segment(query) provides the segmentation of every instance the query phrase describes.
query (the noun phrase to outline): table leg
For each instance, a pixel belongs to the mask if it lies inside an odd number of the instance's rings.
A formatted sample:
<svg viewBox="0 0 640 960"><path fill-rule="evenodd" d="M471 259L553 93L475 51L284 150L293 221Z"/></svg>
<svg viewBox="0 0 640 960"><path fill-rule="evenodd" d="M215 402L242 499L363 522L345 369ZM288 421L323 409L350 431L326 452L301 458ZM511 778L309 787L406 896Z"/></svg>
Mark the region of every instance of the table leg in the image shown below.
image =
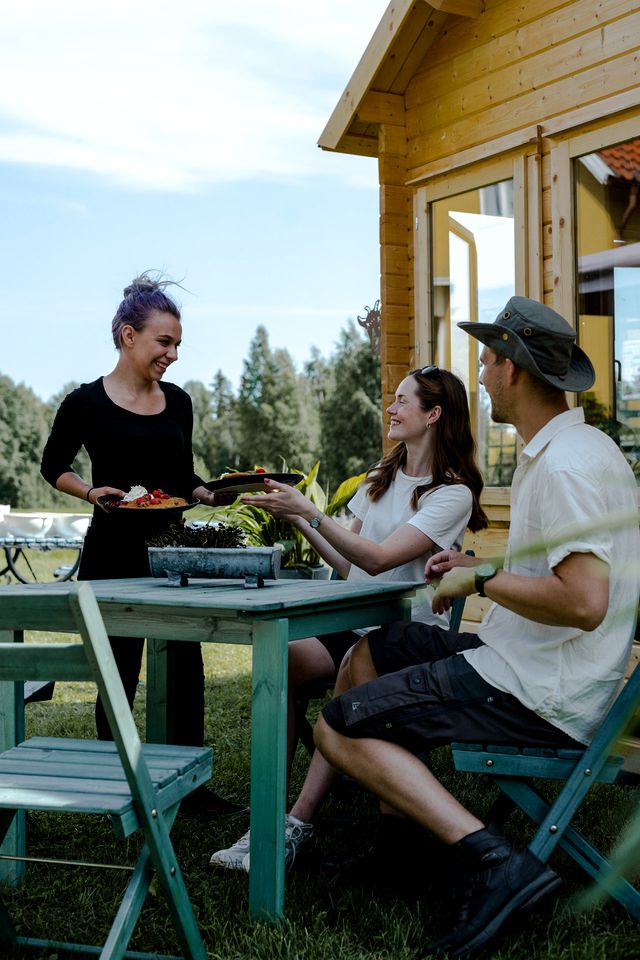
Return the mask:
<svg viewBox="0 0 640 960"><path fill-rule="evenodd" d="M253 631L251 779L251 811L250 818L251 840L249 896L250 915L255 919L274 921L282 916L284 903L284 823L286 799L286 736L287 714L288 624L286 619L256 622Z"/></svg>
<svg viewBox="0 0 640 960"><path fill-rule="evenodd" d="M167 671L167 640L147 638L147 655L146 662L147 668L146 691L146 737L148 743L167 743L168 737Z"/></svg>
<svg viewBox="0 0 640 960"><path fill-rule="evenodd" d="M22 681L16 683L7 681L0 683L0 752L15 746L19 739L24 739L24 685ZM6 856L24 856L26 851L25 811L18 811L0 849L0 853ZM25 863L21 861L0 860L0 881L15 885L25 873ZM23 642L22 631L0 631L0 642Z"/></svg>

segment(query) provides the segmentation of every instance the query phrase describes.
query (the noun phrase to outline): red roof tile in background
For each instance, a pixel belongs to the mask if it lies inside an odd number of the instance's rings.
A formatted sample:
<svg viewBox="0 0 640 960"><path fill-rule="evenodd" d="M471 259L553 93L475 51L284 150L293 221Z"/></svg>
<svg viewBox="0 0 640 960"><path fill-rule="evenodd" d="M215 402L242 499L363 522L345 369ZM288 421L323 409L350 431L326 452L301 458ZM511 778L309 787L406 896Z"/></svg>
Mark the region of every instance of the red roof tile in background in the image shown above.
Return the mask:
<svg viewBox="0 0 640 960"><path fill-rule="evenodd" d="M632 141L598 151L598 155L611 170L612 176L629 181L640 181L640 138Z"/></svg>

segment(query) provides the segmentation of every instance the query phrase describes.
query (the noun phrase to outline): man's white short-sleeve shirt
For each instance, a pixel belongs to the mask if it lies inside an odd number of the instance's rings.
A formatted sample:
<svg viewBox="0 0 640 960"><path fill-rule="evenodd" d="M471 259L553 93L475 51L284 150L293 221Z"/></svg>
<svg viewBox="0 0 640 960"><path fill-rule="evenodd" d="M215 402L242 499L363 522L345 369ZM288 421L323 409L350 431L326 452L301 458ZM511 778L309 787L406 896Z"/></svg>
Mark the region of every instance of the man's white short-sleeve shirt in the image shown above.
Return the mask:
<svg viewBox="0 0 640 960"><path fill-rule="evenodd" d="M479 674L491 684L516 696L523 704L577 740L588 743L619 686L630 651L630 638L640 586L640 538L637 519L637 490L634 475L617 446L604 433L584 423L583 408L574 408L555 417L540 430L525 447L512 482L509 542L504 567L516 575L547 577L556 566L571 553L592 553L610 567L609 610L601 625L589 633L573 627L548 626L531 621L493 603L478 631L484 646L463 653Z"/></svg>

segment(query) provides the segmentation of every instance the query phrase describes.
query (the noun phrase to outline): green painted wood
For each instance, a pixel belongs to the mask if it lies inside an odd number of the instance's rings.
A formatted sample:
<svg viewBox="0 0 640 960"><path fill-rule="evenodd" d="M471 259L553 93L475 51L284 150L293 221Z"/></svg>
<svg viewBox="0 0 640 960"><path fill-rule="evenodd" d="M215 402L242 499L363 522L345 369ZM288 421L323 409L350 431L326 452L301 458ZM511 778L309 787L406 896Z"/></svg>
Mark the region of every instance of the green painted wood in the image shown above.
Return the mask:
<svg viewBox="0 0 640 960"><path fill-rule="evenodd" d="M21 584L9 584L2 587L2 602L0 606L0 631L5 630L48 630L50 621L61 624L60 630L66 632L75 630L73 617L69 607L66 591L63 584L29 584L30 594L36 601L32 604L25 604Z"/></svg>
<svg viewBox="0 0 640 960"><path fill-rule="evenodd" d="M98 686L113 736L113 743L87 750L84 757L77 741L65 744L56 760L57 738L39 738L38 745L13 746L7 759L0 758L0 806L75 812L113 811L114 828L124 836L126 829L123 817L141 827L144 835L143 860L134 872L101 957L122 959L149 887L150 863L165 894L184 956L192 960L206 960L206 954L169 835L181 797L193 790L199 780L194 774L194 760L202 775L211 776L211 751L172 747L155 753L153 770L147 764L113 656L100 611L89 583L65 585L66 604L71 616L73 630L80 633L83 645L5 643L0 649L0 679L9 676L12 682L1 684L17 701L15 681L22 670L22 679L40 674L56 680L77 676L82 659ZM29 622L55 629L61 616L61 590L52 599L49 591L36 591L13 588L4 621L19 626ZM175 770L167 770L169 753L176 762ZM6 710L11 707L11 697L5 697ZM120 768L112 762L116 750Z"/></svg>
<svg viewBox="0 0 640 960"><path fill-rule="evenodd" d="M60 941L17 936L14 941L16 945L21 945L33 949L52 951L53 950L92 955L102 955L102 948L90 945L78 944L71 944ZM128 960L182 960L182 958L171 955L157 953L151 954L138 951L128 950L122 956Z"/></svg>
<svg viewBox="0 0 640 960"><path fill-rule="evenodd" d="M518 755L506 754L503 749L485 748L480 751L469 745L451 744L456 768L494 776L500 788L538 824L538 828L528 848L542 861L546 862L557 845L561 844L577 863L636 918L640 919L640 893L625 880L615 877L609 863L595 847L572 826L572 822L591 787L598 782L614 782L624 758L612 756L612 751L640 706L640 670L635 670L620 692L589 745L582 751L557 751L555 756L549 756L549 750L527 748ZM552 804L542 801L532 787L531 778L551 778L565 781Z"/></svg>
<svg viewBox="0 0 640 960"><path fill-rule="evenodd" d="M286 737L287 713L288 624L286 618L255 624L254 633L252 681L251 802L251 865L249 881L249 907L252 918L264 920L273 920L282 917L284 902L284 826L286 799Z"/></svg>
<svg viewBox="0 0 640 960"><path fill-rule="evenodd" d="M564 780L570 776L576 765L576 759L561 758L557 756L527 755L520 753L514 747L508 754L503 747L499 753L497 749L489 749L479 752L459 751L456 744L452 744L452 752L456 768L459 772L469 772L482 773L493 776L531 777ZM594 779L598 782L614 783L625 758L619 756L610 758Z"/></svg>
<svg viewBox="0 0 640 960"><path fill-rule="evenodd" d="M108 757L115 757L117 751L112 741L88 740L69 738L60 739L35 735L22 744L23 748L48 750L55 744L58 751L76 752L83 754L104 754ZM201 746L180 746L164 743L145 743L143 748L145 753L145 757L158 760L165 758L179 759L186 769L189 763L195 763L210 756L210 748Z"/></svg>
<svg viewBox="0 0 640 960"><path fill-rule="evenodd" d="M136 922L144 903L153 875L153 868L149 848L145 845L139 857L122 899L112 926L104 946L103 957L118 956L127 946L135 928ZM178 803L165 813L168 830L173 825L178 809Z"/></svg>
<svg viewBox="0 0 640 960"><path fill-rule="evenodd" d="M153 638L148 644L147 739L163 739L166 735L166 661L160 643L169 640L255 644L260 660L262 630L268 636L272 628L268 624L279 620L288 622L288 636L292 638L410 618L410 599L418 585L412 582L364 584L350 584L344 581L268 581L263 589L247 591L240 581L196 581L186 588L169 587L165 580L149 578L140 580L96 581L91 583L107 633ZM279 855L269 859L270 866L259 867L255 876L262 872L266 879L250 897L251 915L276 918L282 914L282 902ZM81 631L78 618L60 603L54 608L50 603L47 617L32 609L21 623L31 626L46 624L47 628L67 632ZM282 710L272 699L259 734L265 742L265 756L272 756L284 732ZM284 797L285 783L284 765L279 762L273 780L261 780L252 784L252 808L263 806L263 798L273 790ZM69 584L35 585L18 588L28 591L30 596L64 596ZM131 831L137 826L134 810L116 819L114 830ZM283 818L276 818L274 802L271 796L269 820L273 828L272 837L282 830ZM4 600L4 588L0 586L0 597ZM258 836L264 830L258 825Z"/></svg>
<svg viewBox="0 0 640 960"><path fill-rule="evenodd" d="M410 619L410 601L407 609L402 600L388 601L382 610L379 602L373 602L369 597L366 601L357 603L351 601L347 609L343 604L337 606L333 605L331 609L326 605L309 614L297 612L290 619L290 639L292 640L346 630L350 630Z"/></svg>
<svg viewBox="0 0 640 960"><path fill-rule="evenodd" d="M565 829L559 840L559 844L586 873L598 884L605 887L611 895L623 905L635 919L640 919L640 893L625 879L614 874L608 861L592 843L570 823ZM529 783L519 779L505 778L498 778L497 782L504 793L508 796L537 824L541 824L550 811L550 806Z"/></svg>
<svg viewBox="0 0 640 960"><path fill-rule="evenodd" d="M0 682L0 752L24 737L24 703L20 684L16 682ZM10 855L24 851L26 840L25 811L17 811L11 823L3 833L3 842L0 848L1 853ZM19 883L25 874L25 864L19 861L0 860L0 881L12 885ZM0 629L0 643L12 644L13 643L22 644L24 637L22 630ZM0 612L4 604L0 603Z"/></svg>
<svg viewBox="0 0 640 960"><path fill-rule="evenodd" d="M168 739L169 727L169 714L167 700L168 676L168 663L167 640L150 635L147 639L146 652L147 673L146 684L146 734L148 739L154 742L164 742Z"/></svg>
<svg viewBox="0 0 640 960"><path fill-rule="evenodd" d="M0 659L3 663L2 674L3 681L20 681L23 687L23 677L27 676L32 680L50 680L54 675L56 679L66 681L93 680L93 674L88 664L83 645L76 643L29 643L24 645L20 658L16 660L4 654L13 645L0 643Z"/></svg>

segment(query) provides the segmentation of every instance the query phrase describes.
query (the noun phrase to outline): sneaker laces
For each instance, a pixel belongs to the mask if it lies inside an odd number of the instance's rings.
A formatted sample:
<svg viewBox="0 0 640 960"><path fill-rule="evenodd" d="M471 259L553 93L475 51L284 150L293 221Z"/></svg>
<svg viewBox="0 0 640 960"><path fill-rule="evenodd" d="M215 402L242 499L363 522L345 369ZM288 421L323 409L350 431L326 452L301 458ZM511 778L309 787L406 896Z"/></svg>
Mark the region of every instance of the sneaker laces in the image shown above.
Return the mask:
<svg viewBox="0 0 640 960"><path fill-rule="evenodd" d="M241 850L249 850L250 842L250 831L247 831L244 835L239 838L233 845L234 848L238 848Z"/></svg>
<svg viewBox="0 0 640 960"><path fill-rule="evenodd" d="M288 866L292 866L299 850L309 838L304 829L307 824L293 822L288 818L285 825L285 855Z"/></svg>

